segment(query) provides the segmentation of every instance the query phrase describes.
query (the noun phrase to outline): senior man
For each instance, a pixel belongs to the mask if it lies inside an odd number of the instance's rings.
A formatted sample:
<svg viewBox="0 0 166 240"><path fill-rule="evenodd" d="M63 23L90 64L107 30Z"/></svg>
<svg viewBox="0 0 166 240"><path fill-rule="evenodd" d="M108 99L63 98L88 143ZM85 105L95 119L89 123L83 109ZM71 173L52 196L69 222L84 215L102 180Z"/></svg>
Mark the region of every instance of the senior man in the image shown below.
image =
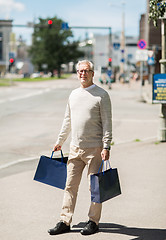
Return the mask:
<svg viewBox="0 0 166 240"><path fill-rule="evenodd" d="M70 226L74 212L78 189L81 179L83 171L86 165L88 169L88 175L97 173L102 160L108 160L110 153L110 147L112 136L112 125L111 102L108 93L93 82L94 72L94 67L93 63L87 60L83 60L78 62L76 66L77 72L77 76L80 82L80 87L72 91L69 98L61 130L56 143L54 147L54 151L62 150L61 149L71 130L71 140L69 156L67 167L67 178L62 207L60 218L60 220L54 228L48 230L50 235L54 235L71 231L70 230ZM102 204L93 202L91 202L88 215L89 219L86 225L81 231L81 235L88 235L93 234L99 230L98 226L101 215Z"/></svg>

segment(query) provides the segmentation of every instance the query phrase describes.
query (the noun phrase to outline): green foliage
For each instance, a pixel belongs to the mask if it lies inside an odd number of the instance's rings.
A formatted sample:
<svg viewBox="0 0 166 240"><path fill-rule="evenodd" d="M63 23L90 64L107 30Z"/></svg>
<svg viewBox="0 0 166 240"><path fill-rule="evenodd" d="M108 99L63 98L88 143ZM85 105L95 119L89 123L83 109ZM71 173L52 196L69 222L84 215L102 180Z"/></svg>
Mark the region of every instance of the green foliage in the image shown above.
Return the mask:
<svg viewBox="0 0 166 240"><path fill-rule="evenodd" d="M70 74L62 74L60 78L56 77L51 78L49 77L45 77L29 78L19 78L5 79L1 78L0 81L0 87L9 86L13 84L15 84L15 82L35 82L48 81L46 80L51 81L49 80L53 81L59 79L66 79L70 77L72 75Z"/></svg>
<svg viewBox="0 0 166 240"><path fill-rule="evenodd" d="M48 69L45 69L53 73L54 69L58 71L58 76L60 76L61 68L61 64L63 64L67 63L71 61L76 62L79 57L84 56L82 52L78 51L78 42L76 41L72 41L73 35L71 30L70 29L66 30L62 30L61 27L63 21L59 18L55 17L50 19L54 22L53 23L51 27L48 26L48 18L46 19L39 18L39 23L35 25L34 29L32 45L29 51L30 56L32 60L32 63L36 66L39 71L43 70L41 65L46 64L47 68Z"/></svg>
<svg viewBox="0 0 166 240"><path fill-rule="evenodd" d="M138 139L133 140L136 142L140 142L142 140Z"/></svg>
<svg viewBox="0 0 166 240"><path fill-rule="evenodd" d="M162 16L163 18L166 11L166 5L165 1L157 0L150 0L149 5L149 20L152 20L155 27L157 27L157 23L158 19L162 18Z"/></svg>
<svg viewBox="0 0 166 240"><path fill-rule="evenodd" d="M10 86L10 80L6 79L0 79L0 87L3 87Z"/></svg>
<svg viewBox="0 0 166 240"><path fill-rule="evenodd" d="M156 141L155 144L157 145L161 143L160 141Z"/></svg>

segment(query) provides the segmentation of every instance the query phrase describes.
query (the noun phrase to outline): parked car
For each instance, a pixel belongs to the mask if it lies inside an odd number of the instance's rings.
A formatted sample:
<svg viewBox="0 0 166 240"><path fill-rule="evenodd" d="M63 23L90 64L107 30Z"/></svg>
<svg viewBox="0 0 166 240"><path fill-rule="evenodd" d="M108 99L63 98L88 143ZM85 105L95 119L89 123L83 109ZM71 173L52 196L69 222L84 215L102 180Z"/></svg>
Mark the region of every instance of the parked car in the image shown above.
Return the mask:
<svg viewBox="0 0 166 240"><path fill-rule="evenodd" d="M35 72L37 73L32 73L31 76L31 78L36 78L41 77L41 76L40 72Z"/></svg>

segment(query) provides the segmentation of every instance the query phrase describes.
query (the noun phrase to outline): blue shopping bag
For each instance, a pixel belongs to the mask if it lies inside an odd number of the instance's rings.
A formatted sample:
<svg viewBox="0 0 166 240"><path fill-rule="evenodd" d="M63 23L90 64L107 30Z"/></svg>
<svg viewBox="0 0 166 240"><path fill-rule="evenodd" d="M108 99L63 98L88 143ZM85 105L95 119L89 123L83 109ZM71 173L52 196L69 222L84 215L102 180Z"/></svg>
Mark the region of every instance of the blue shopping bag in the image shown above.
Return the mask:
<svg viewBox="0 0 166 240"><path fill-rule="evenodd" d="M47 184L51 186L58 187L56 188L64 189L66 184L67 172L67 163L68 157L64 157L62 151L61 149L61 158L53 158L53 151L51 157L44 156L41 156L38 164L34 178L36 181Z"/></svg>
<svg viewBox="0 0 166 240"><path fill-rule="evenodd" d="M110 168L108 170L104 171L104 160L103 160L100 166L98 173L96 174L91 175L91 200L92 202L101 203L108 200L121 194L121 191L119 179L118 172L117 168L113 169L109 166ZM100 170L103 164L103 169L101 173L100 171Z"/></svg>

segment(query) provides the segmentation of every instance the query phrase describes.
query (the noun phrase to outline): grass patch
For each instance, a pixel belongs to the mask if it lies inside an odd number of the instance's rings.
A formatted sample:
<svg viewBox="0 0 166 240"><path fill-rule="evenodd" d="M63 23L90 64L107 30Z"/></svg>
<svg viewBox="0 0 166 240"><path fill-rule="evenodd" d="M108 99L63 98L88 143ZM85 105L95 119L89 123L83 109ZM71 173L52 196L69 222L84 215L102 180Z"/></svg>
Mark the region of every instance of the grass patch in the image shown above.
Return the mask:
<svg viewBox="0 0 166 240"><path fill-rule="evenodd" d="M141 142L141 140L140 139L136 139L133 141L137 142Z"/></svg>
<svg viewBox="0 0 166 240"><path fill-rule="evenodd" d="M16 79L18 78L12 80L15 82L33 82L44 81L51 80L55 80L55 78L44 78L38 77L40 78L20 78Z"/></svg>
<svg viewBox="0 0 166 240"><path fill-rule="evenodd" d="M0 79L0 87L10 86L10 80L6 79Z"/></svg>
<svg viewBox="0 0 166 240"><path fill-rule="evenodd" d="M72 75L70 74L62 74L60 78L56 77L48 77L44 78L44 77L31 78L27 78L13 79L13 81L17 81L16 82L18 81L27 82L35 82L42 81L53 80L62 79L66 79L70 77Z"/></svg>
<svg viewBox="0 0 166 240"><path fill-rule="evenodd" d="M62 74L60 78L56 77L51 77L43 78L45 77L31 78L13 78L12 80L13 84L15 82L35 82L44 81L53 80L62 79L66 79L70 77L72 75L70 74ZM10 86L10 84L11 80L9 79L0 79L0 86Z"/></svg>

